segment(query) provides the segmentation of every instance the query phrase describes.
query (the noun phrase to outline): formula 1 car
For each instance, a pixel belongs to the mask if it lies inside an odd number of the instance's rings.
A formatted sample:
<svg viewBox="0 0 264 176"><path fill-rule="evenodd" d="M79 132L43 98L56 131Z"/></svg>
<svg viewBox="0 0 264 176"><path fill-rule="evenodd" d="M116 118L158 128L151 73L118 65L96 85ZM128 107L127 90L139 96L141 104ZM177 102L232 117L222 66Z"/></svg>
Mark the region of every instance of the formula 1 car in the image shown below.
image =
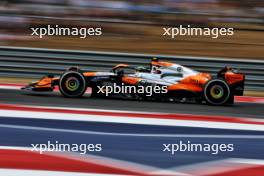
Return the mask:
<svg viewBox="0 0 264 176"><path fill-rule="evenodd" d="M119 96L126 98L130 98L142 100L170 100L170 101L186 99L192 99L200 103L205 102L208 104L215 105L234 104L234 95L242 96L244 91L245 75L232 68L226 67L221 70L215 75L195 71L181 65L168 62L160 62L157 58L153 58L149 68L145 67L135 67L124 64L119 64L114 67L108 72L93 72L91 71L85 72L76 67L72 67L67 70L59 77L55 77L51 75L42 77L43 78L24 87L21 89L33 91L53 91L56 85L58 86L61 94L66 97L74 98L83 96L86 90L89 86L92 90L91 96L106 97ZM123 88L129 87L130 92ZM118 87L118 91L114 92L113 90ZM131 85L134 89L131 89Z"/></svg>

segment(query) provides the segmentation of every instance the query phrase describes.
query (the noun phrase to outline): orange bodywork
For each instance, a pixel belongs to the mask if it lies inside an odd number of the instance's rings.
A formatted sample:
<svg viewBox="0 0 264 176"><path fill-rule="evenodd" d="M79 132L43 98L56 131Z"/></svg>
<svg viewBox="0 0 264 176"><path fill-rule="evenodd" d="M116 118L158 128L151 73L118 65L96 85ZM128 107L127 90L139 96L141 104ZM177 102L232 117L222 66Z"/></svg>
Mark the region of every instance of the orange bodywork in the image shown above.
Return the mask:
<svg viewBox="0 0 264 176"><path fill-rule="evenodd" d="M119 64L117 65L112 69L114 70L118 68L126 67L130 66L126 64Z"/></svg>
<svg viewBox="0 0 264 176"><path fill-rule="evenodd" d="M122 76L122 82L127 83L125 84L136 85L141 79L142 78L130 77L124 76L123 78Z"/></svg>
<svg viewBox="0 0 264 176"><path fill-rule="evenodd" d="M86 77L95 76L96 76L96 72L86 72L82 74Z"/></svg>
<svg viewBox="0 0 264 176"><path fill-rule="evenodd" d="M59 78L55 78L46 77L42 78L40 81L39 80L35 86L35 88L48 88L52 87L52 82L56 80L59 80Z"/></svg>
<svg viewBox="0 0 264 176"><path fill-rule="evenodd" d="M195 92L202 92L203 90L203 85L205 85L208 80L212 78L211 77L210 74L204 73L199 73L199 74L192 76L187 77L182 80L178 83L172 85L168 87L168 91L185 90Z"/></svg>
<svg viewBox="0 0 264 176"><path fill-rule="evenodd" d="M176 84L169 86L167 90L170 91L184 90L196 92L201 92L203 90L202 87L194 84L185 84L180 83Z"/></svg>
<svg viewBox="0 0 264 176"><path fill-rule="evenodd" d="M224 76L226 81L229 85L231 85L235 83L243 81L245 78L246 77L242 74L232 73L234 72L229 71L227 72L226 72Z"/></svg>
<svg viewBox="0 0 264 176"><path fill-rule="evenodd" d="M167 67L173 66L173 63L166 62L162 62L152 61L151 64L156 66L160 66Z"/></svg>
<svg viewBox="0 0 264 176"><path fill-rule="evenodd" d="M212 77L208 74L204 73L200 73L198 74L193 76L189 76L180 81L180 83L185 84L194 84L203 85Z"/></svg>

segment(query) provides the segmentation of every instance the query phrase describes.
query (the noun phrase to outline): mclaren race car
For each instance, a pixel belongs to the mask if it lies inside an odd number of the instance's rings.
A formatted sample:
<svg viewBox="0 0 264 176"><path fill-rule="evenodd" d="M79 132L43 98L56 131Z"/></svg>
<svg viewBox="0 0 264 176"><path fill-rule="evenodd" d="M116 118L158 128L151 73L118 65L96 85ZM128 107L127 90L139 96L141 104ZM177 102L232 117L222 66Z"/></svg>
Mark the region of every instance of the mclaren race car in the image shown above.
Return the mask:
<svg viewBox="0 0 264 176"><path fill-rule="evenodd" d="M91 87L91 97L111 97L116 96L126 98L131 98L141 100L167 100L171 101L191 99L197 102L215 105L234 104L234 95L242 96L244 91L245 75L232 68L226 67L221 70L215 75L196 71L178 64L160 61L156 58L153 58L149 68L145 67L135 67L124 64L119 64L112 68L109 72L83 71L77 67L72 67L67 70L59 77L55 77L51 75L42 77L43 78L24 87L21 89L33 91L53 91L57 85L61 94L66 97L74 98L83 96L87 88ZM114 91L116 89L119 91Z"/></svg>

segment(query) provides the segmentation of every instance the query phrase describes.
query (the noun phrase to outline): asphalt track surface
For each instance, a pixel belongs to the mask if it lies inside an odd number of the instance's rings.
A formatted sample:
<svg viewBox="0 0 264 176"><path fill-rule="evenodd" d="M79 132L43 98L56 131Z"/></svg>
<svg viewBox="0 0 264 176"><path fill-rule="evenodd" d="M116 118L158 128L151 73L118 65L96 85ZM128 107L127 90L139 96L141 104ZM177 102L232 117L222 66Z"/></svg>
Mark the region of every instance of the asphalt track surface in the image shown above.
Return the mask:
<svg viewBox="0 0 264 176"><path fill-rule="evenodd" d="M35 93L25 92L18 90L8 90L2 89L0 92L0 103L16 104L45 106L64 107L92 108L95 109L120 110L151 112L179 113L186 114L209 115L214 115L229 116L238 117L259 118L263 118L264 112L264 104L250 103L235 103L235 105L229 106L212 106L203 104L172 102L154 102L146 101L128 100L108 98L93 98L85 97L76 99L66 98L57 93Z"/></svg>

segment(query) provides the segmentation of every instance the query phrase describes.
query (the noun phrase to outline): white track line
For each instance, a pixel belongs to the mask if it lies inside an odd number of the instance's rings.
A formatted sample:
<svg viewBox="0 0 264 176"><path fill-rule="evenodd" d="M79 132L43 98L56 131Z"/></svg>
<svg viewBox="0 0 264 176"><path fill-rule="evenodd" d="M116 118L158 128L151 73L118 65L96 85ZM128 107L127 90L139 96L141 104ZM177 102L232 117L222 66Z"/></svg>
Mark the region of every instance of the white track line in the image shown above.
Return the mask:
<svg viewBox="0 0 264 176"><path fill-rule="evenodd" d="M54 132L69 133L85 134L94 135L100 135L117 136L121 136L140 137L171 137L173 138L178 137L182 138L180 137L186 138L184 137L191 138L219 138L238 139L264 139L264 135L210 135L182 134L154 134L134 133L118 133L106 132L90 131L82 130L64 129L40 127L36 127L21 125L2 125L1 123L0 128L8 128L25 130L44 131Z"/></svg>
<svg viewBox="0 0 264 176"><path fill-rule="evenodd" d="M117 123L131 124L146 125L170 126L192 127L209 128L222 129L239 130L260 131L264 131L264 125L252 124L248 124L224 122L210 122L204 121L186 120L164 119L151 118L133 117L129 117L121 116L117 117L104 115L90 115L72 114L54 113L34 112L22 111L4 110L0 110L0 114L4 117L15 118L22 118L37 119L60 120L78 121L87 122L94 122Z"/></svg>
<svg viewBox="0 0 264 176"><path fill-rule="evenodd" d="M227 116L215 115L206 115L194 114L174 113L169 113L153 111L152 112L144 111L133 111L121 110L103 109L88 108L64 107L59 107L45 106L27 105L14 105L19 107L38 108L45 108L55 110L74 110L87 112L91 111L100 112L106 112L114 113L112 112L123 113L139 114L148 115L176 115L192 117L208 116L215 117L225 117ZM264 119L254 118L249 118L243 117L243 120L246 120L254 122L264 122ZM230 117L233 118L241 119L241 117Z"/></svg>
<svg viewBox="0 0 264 176"><path fill-rule="evenodd" d="M118 174L106 174L88 173L70 172L60 171L45 171L37 170L19 169L0 169L0 175L7 176L121 176ZM125 176L127 175L122 175ZM127 176L129 176L128 174Z"/></svg>
<svg viewBox="0 0 264 176"><path fill-rule="evenodd" d="M7 85L1 85L0 83L0 89L14 90L20 90L21 88L21 86Z"/></svg>

